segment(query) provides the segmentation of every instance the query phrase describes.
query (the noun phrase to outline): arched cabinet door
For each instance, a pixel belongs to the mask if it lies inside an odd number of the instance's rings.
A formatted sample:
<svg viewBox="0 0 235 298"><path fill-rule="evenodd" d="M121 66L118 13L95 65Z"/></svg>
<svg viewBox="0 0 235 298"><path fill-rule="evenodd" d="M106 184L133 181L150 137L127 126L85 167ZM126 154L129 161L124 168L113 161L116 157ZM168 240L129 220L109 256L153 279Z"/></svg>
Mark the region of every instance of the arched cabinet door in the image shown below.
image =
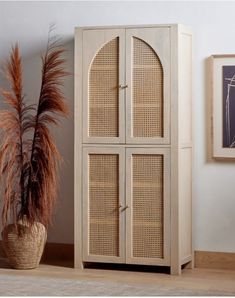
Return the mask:
<svg viewBox="0 0 235 298"><path fill-rule="evenodd" d="M124 93L120 86L124 84L125 68L125 29L111 29L109 30L87 30L83 32L83 108L83 143L125 143L125 108Z"/></svg>
<svg viewBox="0 0 235 298"><path fill-rule="evenodd" d="M170 50L170 29L166 27L160 28L126 29L126 84L129 86L126 89L126 142L130 143L170 144L170 64L171 59Z"/></svg>

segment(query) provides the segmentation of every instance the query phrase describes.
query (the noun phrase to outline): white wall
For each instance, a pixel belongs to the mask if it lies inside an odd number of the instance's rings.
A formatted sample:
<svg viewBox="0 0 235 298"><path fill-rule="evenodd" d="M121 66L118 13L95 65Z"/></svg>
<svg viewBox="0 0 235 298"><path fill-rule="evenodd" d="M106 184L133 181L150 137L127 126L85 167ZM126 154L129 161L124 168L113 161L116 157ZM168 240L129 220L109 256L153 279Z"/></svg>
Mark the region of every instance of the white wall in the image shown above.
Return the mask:
<svg viewBox="0 0 235 298"><path fill-rule="evenodd" d="M16 41L20 41L25 67L25 93L32 99L37 98L39 87L40 63L39 56L45 47L49 24L53 22L57 23L57 33L63 37L68 46L68 69L73 72L73 34L75 26L139 24L182 23L191 27L194 33L194 106L193 110L194 124L194 140L195 144L194 167L194 235L195 249L213 251L235 252L235 163L207 162L206 133L206 121L207 117L206 106L209 99L207 96L205 59L212 54L227 53L235 53L235 23L234 18L235 2L149 2L145 1L139 2L65 2L0 2L0 62L6 58L11 44ZM61 175L61 185L58 208L56 213L54 227L50 230L49 241L73 243L73 115L69 121L63 121L63 127L55 133L59 147L65 159ZM73 105L73 77L66 80L66 93L72 111Z"/></svg>

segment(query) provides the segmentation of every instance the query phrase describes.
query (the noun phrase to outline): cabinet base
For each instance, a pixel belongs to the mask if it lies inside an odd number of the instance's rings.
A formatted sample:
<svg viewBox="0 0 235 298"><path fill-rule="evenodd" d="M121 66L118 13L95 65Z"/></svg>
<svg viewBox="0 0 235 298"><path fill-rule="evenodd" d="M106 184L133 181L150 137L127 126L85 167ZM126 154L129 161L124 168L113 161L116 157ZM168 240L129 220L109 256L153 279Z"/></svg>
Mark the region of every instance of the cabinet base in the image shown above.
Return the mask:
<svg viewBox="0 0 235 298"><path fill-rule="evenodd" d="M102 269L107 270L111 270L130 271L151 272L170 274L171 272L171 270L169 266L145 265L128 264L116 263L107 263L89 262L83 262L83 268Z"/></svg>
<svg viewBox="0 0 235 298"><path fill-rule="evenodd" d="M76 268L81 270L86 268L106 270L112 270L129 271L150 272L161 273L175 275L180 275L183 268L184 269L192 269L194 268L194 264L193 259L185 264L177 266L146 265L127 264L117 263L110 263L90 262L79 262L79 264L77 264Z"/></svg>

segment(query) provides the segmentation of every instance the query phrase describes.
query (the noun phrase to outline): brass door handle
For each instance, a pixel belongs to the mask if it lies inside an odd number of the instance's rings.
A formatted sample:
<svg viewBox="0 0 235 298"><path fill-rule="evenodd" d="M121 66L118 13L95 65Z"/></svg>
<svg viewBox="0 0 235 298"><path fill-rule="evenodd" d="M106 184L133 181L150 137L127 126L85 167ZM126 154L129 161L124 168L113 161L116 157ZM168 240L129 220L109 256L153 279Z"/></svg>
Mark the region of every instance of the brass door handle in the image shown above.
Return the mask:
<svg viewBox="0 0 235 298"><path fill-rule="evenodd" d="M121 210L123 212L124 211L128 208L130 207L127 205Z"/></svg>
<svg viewBox="0 0 235 298"><path fill-rule="evenodd" d="M120 83L119 87L120 89L124 89L128 88L128 87L127 83L126 85L121 85Z"/></svg>

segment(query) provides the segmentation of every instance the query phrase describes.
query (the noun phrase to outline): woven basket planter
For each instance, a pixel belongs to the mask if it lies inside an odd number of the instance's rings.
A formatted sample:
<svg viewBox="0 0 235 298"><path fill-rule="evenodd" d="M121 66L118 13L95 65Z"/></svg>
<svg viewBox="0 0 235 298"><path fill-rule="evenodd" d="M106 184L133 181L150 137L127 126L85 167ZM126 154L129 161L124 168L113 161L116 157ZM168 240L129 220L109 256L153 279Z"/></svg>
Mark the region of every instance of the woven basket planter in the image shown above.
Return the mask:
<svg viewBox="0 0 235 298"><path fill-rule="evenodd" d="M39 263L41 259L44 248L46 241L47 235L45 227L41 223L37 222L31 227L24 222L20 222L16 225L12 224L6 226L2 232L3 247L8 259L11 266L16 269L32 269L38 267Z"/></svg>

